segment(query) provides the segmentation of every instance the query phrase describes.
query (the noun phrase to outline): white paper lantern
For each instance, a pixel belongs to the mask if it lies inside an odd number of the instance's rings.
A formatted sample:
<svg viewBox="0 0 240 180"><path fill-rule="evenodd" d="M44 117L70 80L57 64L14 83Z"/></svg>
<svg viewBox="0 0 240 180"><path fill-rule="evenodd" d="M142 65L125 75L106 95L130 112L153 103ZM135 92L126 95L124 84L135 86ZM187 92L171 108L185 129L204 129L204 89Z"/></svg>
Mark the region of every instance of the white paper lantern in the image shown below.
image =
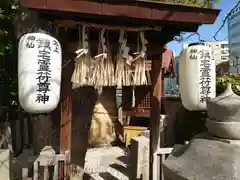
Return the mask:
<svg viewBox="0 0 240 180"><path fill-rule="evenodd" d="M57 39L54 38L49 35L42 33L30 33L25 35L21 38L19 42L18 57L18 83L19 101L21 106L26 112L33 113L45 113L50 112L56 108L60 99L61 76L62 58L61 46Z"/></svg>
<svg viewBox="0 0 240 180"><path fill-rule="evenodd" d="M214 98L216 95L216 67L212 49L208 45L202 44L191 44L183 50L180 56L179 78L180 88L181 99L184 107L189 110L206 110L206 101L210 98Z"/></svg>

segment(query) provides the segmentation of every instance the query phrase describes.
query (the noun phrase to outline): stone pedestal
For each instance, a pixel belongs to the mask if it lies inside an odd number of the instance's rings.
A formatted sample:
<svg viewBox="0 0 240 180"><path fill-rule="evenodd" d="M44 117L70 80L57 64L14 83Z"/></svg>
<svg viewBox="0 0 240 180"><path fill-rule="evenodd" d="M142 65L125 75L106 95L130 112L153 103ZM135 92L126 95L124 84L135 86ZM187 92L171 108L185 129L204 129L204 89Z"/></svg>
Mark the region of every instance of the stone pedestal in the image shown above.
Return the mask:
<svg viewBox="0 0 240 180"><path fill-rule="evenodd" d="M240 146L226 143L219 141L211 140L203 138L195 138L188 144L183 146L170 155L164 163L164 172L165 180L240 180Z"/></svg>
<svg viewBox="0 0 240 180"><path fill-rule="evenodd" d="M240 180L240 108L239 110L240 103L240 96L237 96L232 90L231 85L229 85L224 93L217 97L209 100L207 103L207 110L209 118L206 122L208 132L199 135L192 139L189 143L174 151L163 164L165 180Z"/></svg>
<svg viewBox="0 0 240 180"><path fill-rule="evenodd" d="M130 153L129 166L129 179L133 180L135 179L139 179L148 180L149 178L149 166L148 168L149 162L149 138L148 138L144 136L136 136L138 137L134 137L131 141Z"/></svg>
<svg viewBox="0 0 240 180"><path fill-rule="evenodd" d="M235 140L223 138L213 136L207 132L206 132L199 134L194 137L197 138L204 138L209 140L220 141L226 143L235 145L239 145L240 147L240 140Z"/></svg>
<svg viewBox="0 0 240 180"><path fill-rule="evenodd" d="M239 110L240 102L240 96L236 95L233 91L231 85L228 85L227 88L224 93L217 97L209 100L207 103L207 110L209 118L209 119L206 120L206 126L208 130L209 133L213 136L219 137L222 138L236 140L240 140L240 108Z"/></svg>

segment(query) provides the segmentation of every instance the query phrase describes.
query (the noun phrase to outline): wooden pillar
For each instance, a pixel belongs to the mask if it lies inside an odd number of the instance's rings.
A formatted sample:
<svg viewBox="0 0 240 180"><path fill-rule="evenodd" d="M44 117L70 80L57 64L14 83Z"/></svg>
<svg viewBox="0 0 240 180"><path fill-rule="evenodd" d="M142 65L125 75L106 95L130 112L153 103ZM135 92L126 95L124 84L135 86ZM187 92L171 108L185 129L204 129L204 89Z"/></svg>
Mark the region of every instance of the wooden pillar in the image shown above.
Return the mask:
<svg viewBox="0 0 240 180"><path fill-rule="evenodd" d="M72 94L71 84L71 80L69 84L67 81L70 73L68 71L69 68L66 68L66 70L63 70L63 78L65 77L66 79L67 80L63 82L63 86L65 86L65 88L63 88L62 101L60 106L61 110L61 114L60 131L60 149L61 153L63 153L69 150L70 150L71 144L71 128L72 110L72 99L71 92Z"/></svg>
<svg viewBox="0 0 240 180"><path fill-rule="evenodd" d="M62 29L61 28L58 35L60 39L62 47L63 56L62 71L62 78L61 97L60 106L61 112L60 133L60 149L61 153L65 153L66 151L70 151L71 143L71 130L72 110L72 87L71 78L73 71L73 64L71 54L68 50L68 39L66 30Z"/></svg>
<svg viewBox="0 0 240 180"><path fill-rule="evenodd" d="M160 121L161 115L160 117L161 111L161 105L162 85L162 64L160 56L158 56L153 58L152 61L152 71L151 75L152 83L152 100L150 118L150 149L149 174L149 179L151 180L155 180L154 176L158 175L156 164L157 164L155 161L158 159L153 157L156 153L159 145L160 145L159 138Z"/></svg>

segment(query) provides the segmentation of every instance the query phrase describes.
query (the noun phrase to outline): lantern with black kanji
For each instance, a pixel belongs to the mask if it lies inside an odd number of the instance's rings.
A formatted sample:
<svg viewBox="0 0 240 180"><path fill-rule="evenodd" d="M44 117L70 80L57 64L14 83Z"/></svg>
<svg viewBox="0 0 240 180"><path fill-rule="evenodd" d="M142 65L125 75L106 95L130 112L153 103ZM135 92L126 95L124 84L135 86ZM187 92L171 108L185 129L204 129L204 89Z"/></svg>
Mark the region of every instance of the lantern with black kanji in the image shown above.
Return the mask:
<svg viewBox="0 0 240 180"><path fill-rule="evenodd" d="M43 33L28 33L21 37L19 42L18 57L18 83L19 101L21 106L26 112L33 113L45 113L50 112L56 108L60 99L61 76L62 56L61 48L60 44L57 39L47 34Z"/></svg>
<svg viewBox="0 0 240 180"><path fill-rule="evenodd" d="M216 93L216 68L214 56L213 52L210 46L204 43L194 43L187 46L180 55L179 79L181 99L184 107L189 110L206 110L206 101L211 98L214 98Z"/></svg>

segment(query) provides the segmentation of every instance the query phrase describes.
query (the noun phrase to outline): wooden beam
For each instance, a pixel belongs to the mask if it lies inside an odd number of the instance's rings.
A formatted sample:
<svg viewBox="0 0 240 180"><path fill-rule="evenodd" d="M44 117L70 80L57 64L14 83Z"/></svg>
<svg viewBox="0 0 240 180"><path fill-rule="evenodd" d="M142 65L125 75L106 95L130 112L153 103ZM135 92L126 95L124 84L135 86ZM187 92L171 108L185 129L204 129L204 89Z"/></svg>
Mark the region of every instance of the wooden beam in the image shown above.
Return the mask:
<svg viewBox="0 0 240 180"><path fill-rule="evenodd" d="M137 19L143 19L163 21L174 22L185 22L199 24L204 24L202 23L209 24L214 23L220 11L215 9L197 8L193 7L179 6L167 4L160 4L150 5L141 6L137 4L125 3L126 4L120 3L122 4L112 3L105 3L95 2L84 0L78 0L74 1L70 0L48 0L44 1L45 3L41 0L20 0L22 6L29 8L50 10L70 12L85 14L94 15L116 17L127 17Z"/></svg>
<svg viewBox="0 0 240 180"><path fill-rule="evenodd" d="M99 29L102 26L106 26L108 30L113 30L112 27L119 27L119 29L123 27L128 28L134 29L137 28L137 29L142 28L148 28L148 32L151 28L152 30L157 31L160 29L164 29L168 31L171 30L178 31L193 32L197 31L199 24L196 24L184 22L173 23L165 21L152 20L146 19L137 19L126 17L117 17L118 19L117 21L113 21L112 16L100 16L96 15L84 14L68 12L59 12L47 10L39 10L40 17L43 19L46 19L50 21L54 21L57 25L61 26L65 24L68 28L72 28L76 27L76 24L87 24L89 28L90 27L93 28L95 24L95 29ZM96 24L99 26L96 28Z"/></svg>
<svg viewBox="0 0 240 180"><path fill-rule="evenodd" d="M20 4L24 7L38 9L46 9L46 1L44 0L45 1L41 0L34 1L36 0L31 1L27 0L20 0Z"/></svg>

